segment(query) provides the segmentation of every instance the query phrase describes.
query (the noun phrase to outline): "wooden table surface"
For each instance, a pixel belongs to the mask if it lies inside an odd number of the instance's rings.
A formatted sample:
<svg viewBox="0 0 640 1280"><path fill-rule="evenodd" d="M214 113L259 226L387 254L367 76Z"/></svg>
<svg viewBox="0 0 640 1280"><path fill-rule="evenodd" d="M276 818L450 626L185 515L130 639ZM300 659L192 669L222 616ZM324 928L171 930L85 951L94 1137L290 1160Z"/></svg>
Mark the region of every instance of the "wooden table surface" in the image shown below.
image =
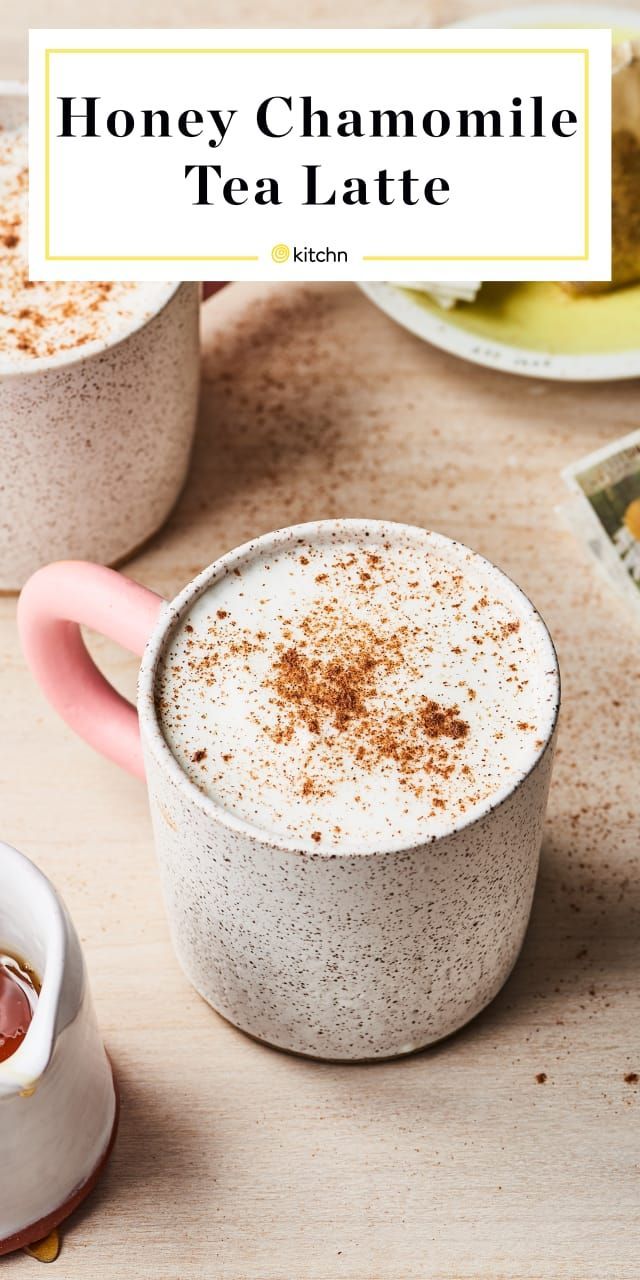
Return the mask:
<svg viewBox="0 0 640 1280"><path fill-rule="evenodd" d="M639 425L639 384L583 387L522 380L466 365L396 328L351 285L232 286L204 307L202 410L192 470L179 505L161 535L128 567L133 576L169 596L222 551L270 528L316 517L370 515L427 525L469 543L514 576L543 612L559 647L565 707L531 927L515 973L493 1005L466 1030L436 1048L403 1062L363 1067L321 1066L260 1047L227 1025L193 993L174 961L163 913L144 788L85 748L49 711L24 668L16 636L14 599L0 601L1 835L36 860L64 894L85 945L98 1014L123 1094L121 1131L108 1175L66 1231L56 1273L70 1280L519 1280L637 1280L640 1274L639 1088L623 1078L640 1070L638 971L640 928L637 797L639 645L631 614L599 579L558 515L561 466ZM337 22L330 3L201 0L98 0L90 10L97 25L316 24ZM21 74L26 25L86 25L81 0L25 0L0 18L0 75ZM480 10L478 5L346 0L339 8L340 25L435 23ZM91 646L120 689L133 692L136 662L108 643ZM10 1280L31 1276L39 1263L19 1254L0 1264Z"/></svg>

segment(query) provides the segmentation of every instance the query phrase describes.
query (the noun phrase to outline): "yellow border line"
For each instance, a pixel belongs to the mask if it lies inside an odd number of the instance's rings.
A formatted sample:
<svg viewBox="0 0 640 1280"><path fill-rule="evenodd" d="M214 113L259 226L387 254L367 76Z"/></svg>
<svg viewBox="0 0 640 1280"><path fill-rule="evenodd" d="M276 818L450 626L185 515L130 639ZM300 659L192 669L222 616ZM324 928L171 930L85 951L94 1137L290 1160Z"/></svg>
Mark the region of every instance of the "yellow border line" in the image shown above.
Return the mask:
<svg viewBox="0 0 640 1280"><path fill-rule="evenodd" d="M45 54L45 260L50 260L50 126L50 50L46 49Z"/></svg>
<svg viewBox="0 0 640 1280"><path fill-rule="evenodd" d="M452 48L439 47L435 48L426 47L412 48L340 47L336 48L330 47L271 47L267 48L251 47L166 47L148 48L144 47L114 48L76 47L72 48L50 48L47 52L59 54L70 54L79 53L86 54L115 53L132 54L179 53L234 54L262 54L266 53L291 54L335 53L340 54L400 54L472 54L487 53L491 54L544 53L558 54L579 53L588 54L589 50L575 47L565 48L509 48L505 47L493 48L476 47Z"/></svg>
<svg viewBox="0 0 640 1280"><path fill-rule="evenodd" d="M64 262L81 262L85 261L108 262L152 262L156 261L203 262L228 262L232 261L245 262L259 261L259 255L223 255L207 256L203 255L185 256L168 256L122 255L86 256L88 255L74 256L55 255L50 257L49 261Z"/></svg>
<svg viewBox="0 0 640 1280"><path fill-rule="evenodd" d="M590 112L589 108L590 98L590 69L589 54L587 50L582 50L584 66L584 99L585 127L584 162L584 260L588 258L589 254L590 234L590 219L589 215L590 203L590 177L589 154L590 120Z"/></svg>
<svg viewBox="0 0 640 1280"><path fill-rule="evenodd" d="M397 255L391 256L383 255L363 255L362 261L397 262L564 262L583 261L587 255L533 255L525 256L521 255L489 256L478 257L473 255L447 255L443 256L417 255Z"/></svg>
<svg viewBox="0 0 640 1280"><path fill-rule="evenodd" d="M51 171L50 148L50 55L55 54L153 54L158 53L181 54L311 54L315 53L354 54L524 54L533 53L566 54L574 53L582 55L584 67L584 101L585 123L584 162L584 252L580 255L513 255L509 256L447 255L362 255L362 262L560 262L586 261L589 256L590 205L589 186L589 50L585 48L510 48L447 47L391 48L271 47L267 48L247 47L182 47L151 48L147 47L107 48L58 47L45 50L45 262L257 262L261 255L52 255L50 251L50 185Z"/></svg>

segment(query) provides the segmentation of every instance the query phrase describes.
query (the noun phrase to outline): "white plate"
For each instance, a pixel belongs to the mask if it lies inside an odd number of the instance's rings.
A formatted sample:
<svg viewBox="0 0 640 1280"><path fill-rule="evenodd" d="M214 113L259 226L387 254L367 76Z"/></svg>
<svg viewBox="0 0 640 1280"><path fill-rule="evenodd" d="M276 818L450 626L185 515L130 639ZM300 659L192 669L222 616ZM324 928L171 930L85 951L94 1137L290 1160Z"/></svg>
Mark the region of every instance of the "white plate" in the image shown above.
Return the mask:
<svg viewBox="0 0 640 1280"><path fill-rule="evenodd" d="M431 309L419 295L395 285L379 283L362 283L360 287L378 307L402 326L436 346L475 363L521 375L561 380L588 381L616 380L640 376L640 347L617 350L591 351L577 354L536 349L496 340L493 334L461 328L454 314L435 308ZM640 12L623 8L584 4L580 6L546 5L499 10L451 25L465 28L606 26L623 30L640 31ZM614 293L600 299L591 299L587 306L607 306L603 323L609 330L616 325L616 303ZM631 292L637 298L639 334L640 330L640 285L620 292L627 297L619 303L627 321ZM472 303L466 313L470 315L473 309ZM563 305L559 294L558 305Z"/></svg>

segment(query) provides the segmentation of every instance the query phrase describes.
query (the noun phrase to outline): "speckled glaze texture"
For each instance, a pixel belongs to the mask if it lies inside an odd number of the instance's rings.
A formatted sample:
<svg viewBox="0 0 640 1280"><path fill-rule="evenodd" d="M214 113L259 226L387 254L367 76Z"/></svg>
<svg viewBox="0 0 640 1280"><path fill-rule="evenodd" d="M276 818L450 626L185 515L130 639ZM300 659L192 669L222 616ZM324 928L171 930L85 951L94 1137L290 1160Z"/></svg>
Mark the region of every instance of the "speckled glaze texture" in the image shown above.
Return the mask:
<svg viewBox="0 0 640 1280"><path fill-rule="evenodd" d="M3 486L0 513L0 590L17 590L34 570L52 559L89 558L106 564L120 560L148 538L163 522L179 494L186 473L196 418L199 380L199 283L180 283L159 312L120 341L86 358L0 375L0 447L3 463Z"/></svg>
<svg viewBox="0 0 640 1280"><path fill-rule="evenodd" d="M523 941L532 902L553 751L551 742L533 771L500 806L458 833L409 850L367 855L294 853L212 823L210 815L145 753L155 839L174 947L188 978L203 997L234 1025L272 1045L314 1057L345 1061L380 1059L413 1052L457 1030L493 999L512 969Z"/></svg>
<svg viewBox="0 0 640 1280"><path fill-rule="evenodd" d="M138 708L154 832L172 938L180 962L193 985L225 1018L256 1038L291 1052L338 1061L379 1060L412 1052L451 1034L476 1015L496 994L510 972L522 944L533 896L554 748L557 701L547 740L530 771L501 802L458 830L415 846L364 853L298 848L294 839L276 839L223 812L190 782L170 753L157 724L154 695L157 666L168 633L228 557L205 571L172 604L164 607L144 654L140 673ZM292 531L282 531L258 542L292 536ZM312 536L311 524L294 530ZM251 553L253 543L230 556Z"/></svg>

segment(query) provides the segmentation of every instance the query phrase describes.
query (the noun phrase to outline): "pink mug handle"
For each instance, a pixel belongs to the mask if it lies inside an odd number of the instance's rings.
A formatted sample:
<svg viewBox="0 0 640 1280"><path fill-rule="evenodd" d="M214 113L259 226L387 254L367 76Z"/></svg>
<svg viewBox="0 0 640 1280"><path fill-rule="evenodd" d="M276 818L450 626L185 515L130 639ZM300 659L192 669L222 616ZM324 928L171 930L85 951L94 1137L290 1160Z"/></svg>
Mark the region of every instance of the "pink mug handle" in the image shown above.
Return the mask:
<svg viewBox="0 0 640 1280"><path fill-rule="evenodd" d="M86 625L141 656L149 636L159 617L164 600L154 592L111 569L84 561L55 562L35 572L24 586L18 603L18 623L23 649L27 662L49 701L67 723L94 748L133 774L144 778L144 767L136 708L112 687L95 665L86 648L79 627Z"/></svg>

